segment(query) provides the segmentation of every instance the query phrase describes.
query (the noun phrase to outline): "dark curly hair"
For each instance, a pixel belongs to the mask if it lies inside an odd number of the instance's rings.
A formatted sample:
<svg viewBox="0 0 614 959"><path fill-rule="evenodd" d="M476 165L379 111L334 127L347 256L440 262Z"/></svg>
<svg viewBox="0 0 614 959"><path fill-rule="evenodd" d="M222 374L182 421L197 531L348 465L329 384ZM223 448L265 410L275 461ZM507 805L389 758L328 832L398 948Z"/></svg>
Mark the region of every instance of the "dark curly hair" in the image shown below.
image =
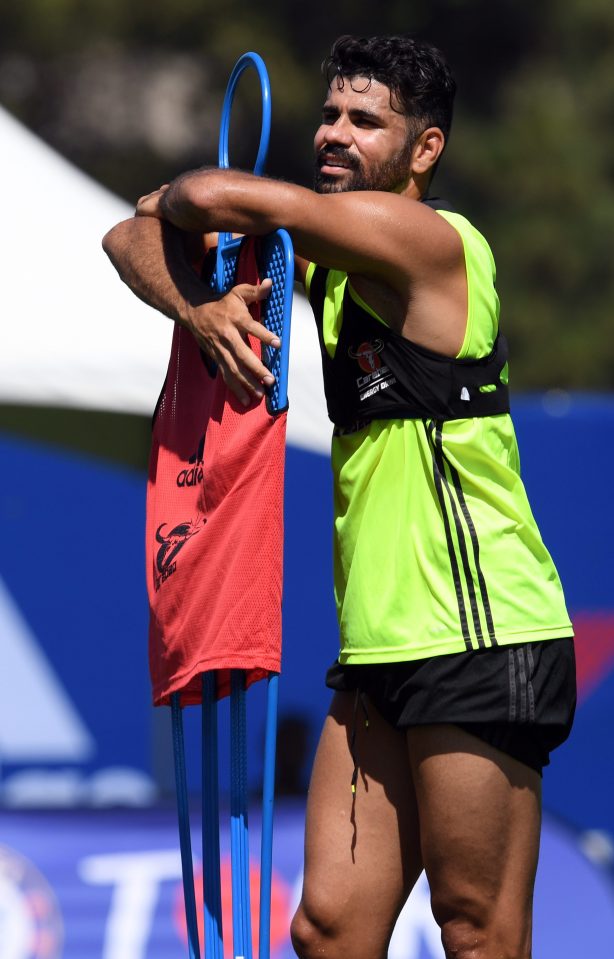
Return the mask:
<svg viewBox="0 0 614 959"><path fill-rule="evenodd" d="M450 132L456 84L449 67L441 52L429 43L407 36L385 36L366 38L344 35L337 39L332 47L330 56L323 61L322 71L330 88L336 76L338 83L360 77L379 81L388 87L391 93L391 108L407 115L414 136L431 126L440 127L447 141Z"/></svg>

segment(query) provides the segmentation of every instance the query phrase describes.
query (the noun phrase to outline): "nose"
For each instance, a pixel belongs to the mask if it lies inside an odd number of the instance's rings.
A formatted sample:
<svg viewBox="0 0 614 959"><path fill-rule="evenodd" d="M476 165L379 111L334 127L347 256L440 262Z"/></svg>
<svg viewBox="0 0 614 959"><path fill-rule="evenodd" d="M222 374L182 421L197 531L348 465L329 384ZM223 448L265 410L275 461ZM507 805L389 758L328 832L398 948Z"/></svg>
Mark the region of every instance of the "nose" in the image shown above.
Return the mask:
<svg viewBox="0 0 614 959"><path fill-rule="evenodd" d="M321 127L322 141L322 145L340 145L346 148L350 146L352 142L351 125L347 117L341 116L337 118L334 123L326 124Z"/></svg>

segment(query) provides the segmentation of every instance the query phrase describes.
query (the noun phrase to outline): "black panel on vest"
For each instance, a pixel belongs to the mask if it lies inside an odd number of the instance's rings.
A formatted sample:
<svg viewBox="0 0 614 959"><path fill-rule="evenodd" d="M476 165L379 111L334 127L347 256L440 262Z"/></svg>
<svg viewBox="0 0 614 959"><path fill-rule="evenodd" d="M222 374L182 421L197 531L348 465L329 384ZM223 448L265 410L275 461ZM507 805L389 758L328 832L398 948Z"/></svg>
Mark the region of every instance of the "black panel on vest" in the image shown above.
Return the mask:
<svg viewBox="0 0 614 959"><path fill-rule="evenodd" d="M453 206L447 201L439 197L424 196L420 201L434 210L442 210L455 213L456 211Z"/></svg>
<svg viewBox="0 0 614 959"><path fill-rule="evenodd" d="M334 358L329 357L323 339L323 311L328 271L316 266L310 285L310 299L316 319L322 358L325 390L329 419L343 430L349 430L375 419L413 419L432 418L440 421L509 413L509 396L507 386L501 382L501 373L507 361L507 344L504 337L498 336L490 356L480 359L455 359L438 354L410 341L376 320L354 301L346 288L343 301L343 320Z"/></svg>

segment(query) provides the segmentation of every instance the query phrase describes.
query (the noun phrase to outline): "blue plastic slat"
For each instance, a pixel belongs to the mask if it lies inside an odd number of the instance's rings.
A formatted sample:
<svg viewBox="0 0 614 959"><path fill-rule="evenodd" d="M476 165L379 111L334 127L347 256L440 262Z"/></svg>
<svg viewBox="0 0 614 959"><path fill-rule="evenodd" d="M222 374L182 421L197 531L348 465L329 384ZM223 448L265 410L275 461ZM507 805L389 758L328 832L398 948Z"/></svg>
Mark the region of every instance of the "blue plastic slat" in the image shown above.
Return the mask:
<svg viewBox="0 0 614 959"><path fill-rule="evenodd" d="M263 351L263 362L275 377L275 383L267 392L269 407L275 414L288 406L288 372L292 303L294 276L294 255L292 243L289 235L285 230L281 229L263 238L264 278L271 278L273 282L271 293L265 302L262 314L262 320L265 326L281 338L281 348L277 350L265 347Z"/></svg>
<svg viewBox="0 0 614 959"><path fill-rule="evenodd" d="M231 717L231 864L233 900L233 945L234 957L252 958L251 911L249 875L247 763L246 706L245 673L240 670L231 670L231 699L230 703Z"/></svg>
<svg viewBox="0 0 614 959"><path fill-rule="evenodd" d="M231 862L233 902L233 943L235 957L252 958L247 796L247 758L245 673L234 669L231 673ZM203 674L202 716L203 768L203 855L206 959L223 959L219 830L218 744L216 675L210 672ZM263 324L282 339L280 350L263 349L263 361L277 380L267 395L269 409L276 413L287 407L287 381L294 265L292 243L286 231L279 230L263 239L264 276L273 279L273 289L262 310ZM268 959L270 948L270 909L272 862L272 844L278 676L270 673L268 684L261 852L260 938L259 959ZM200 959L193 875L182 719L179 696L174 695L171 702L181 851L190 959ZM230 77L223 106L219 146L219 166L229 167L228 144L231 111L238 80L247 67L254 67L259 76L262 98L262 127L254 173L263 174L269 144L271 120L270 85L265 65L260 55L249 52L239 59ZM215 270L210 286L219 293L228 292L234 284L241 240L228 233L220 233Z"/></svg>
<svg viewBox="0 0 614 959"><path fill-rule="evenodd" d="M179 828L182 871L185 905L189 954L190 959L200 959L200 953L194 883L186 773L183 722L179 693L174 693L171 698L172 732Z"/></svg>
<svg viewBox="0 0 614 959"><path fill-rule="evenodd" d="M246 69L253 67L257 72L261 89L262 112L261 131L258 152L253 171L257 176L264 173L270 137L271 121L271 106L270 83L264 60L255 52L246 52L235 64L228 83L223 104L218 149L218 164L220 168L229 168L228 145L231 113L238 81ZM219 236L216 269L216 279L219 284L218 293L229 289L232 284L226 285L228 278L225 273L223 256L225 248L234 242L230 233L221 232ZM231 273L234 277L234 268Z"/></svg>
<svg viewBox="0 0 614 959"><path fill-rule="evenodd" d="M279 675L275 673L270 673L267 682L267 696L262 806L261 861L260 903L259 908L259 959L269 959L270 951L271 889L272 883L273 818L274 810L276 741Z"/></svg>
<svg viewBox="0 0 614 959"><path fill-rule="evenodd" d="M256 52L246 52L235 64L228 83L223 104L218 151L218 164L220 168L229 168L228 144L231 112L237 85L242 74L247 68L252 67L256 70L260 81L262 104L262 119L261 132L257 157L253 171L256 175L261 175L264 171L270 138L271 120L271 107L270 84L267 70L263 60Z"/></svg>
<svg viewBox="0 0 614 959"><path fill-rule="evenodd" d="M219 791L218 772L218 741L216 673L207 671L202 677L202 827L205 945L205 959L223 959L223 934L221 897Z"/></svg>

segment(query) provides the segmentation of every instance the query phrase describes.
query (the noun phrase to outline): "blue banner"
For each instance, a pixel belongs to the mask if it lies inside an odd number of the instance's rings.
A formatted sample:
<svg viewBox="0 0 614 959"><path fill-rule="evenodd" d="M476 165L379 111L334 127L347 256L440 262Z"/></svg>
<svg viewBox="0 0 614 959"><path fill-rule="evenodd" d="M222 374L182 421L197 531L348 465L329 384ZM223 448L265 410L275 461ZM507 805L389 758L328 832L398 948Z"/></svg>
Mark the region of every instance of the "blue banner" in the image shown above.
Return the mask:
<svg viewBox="0 0 614 959"><path fill-rule="evenodd" d="M0 956L4 959L186 959L187 950L176 820L173 809L124 812L5 813L0 818ZM587 861L579 851L573 834L546 816L536 890L534 955L562 959L609 959L614 941L614 890L607 876ZM294 955L288 937L289 923L300 894L303 847L303 806L285 803L276 814L271 934L271 959L291 959ZM428 887L423 877L411 896L396 926L388 959L443 959L439 930L431 916ZM229 831L225 824L221 835L223 915L226 959L231 959L231 899ZM259 883L258 816L253 813L250 819L252 922L257 929L257 896ZM195 817L192 825L198 899L202 900L198 824Z"/></svg>

